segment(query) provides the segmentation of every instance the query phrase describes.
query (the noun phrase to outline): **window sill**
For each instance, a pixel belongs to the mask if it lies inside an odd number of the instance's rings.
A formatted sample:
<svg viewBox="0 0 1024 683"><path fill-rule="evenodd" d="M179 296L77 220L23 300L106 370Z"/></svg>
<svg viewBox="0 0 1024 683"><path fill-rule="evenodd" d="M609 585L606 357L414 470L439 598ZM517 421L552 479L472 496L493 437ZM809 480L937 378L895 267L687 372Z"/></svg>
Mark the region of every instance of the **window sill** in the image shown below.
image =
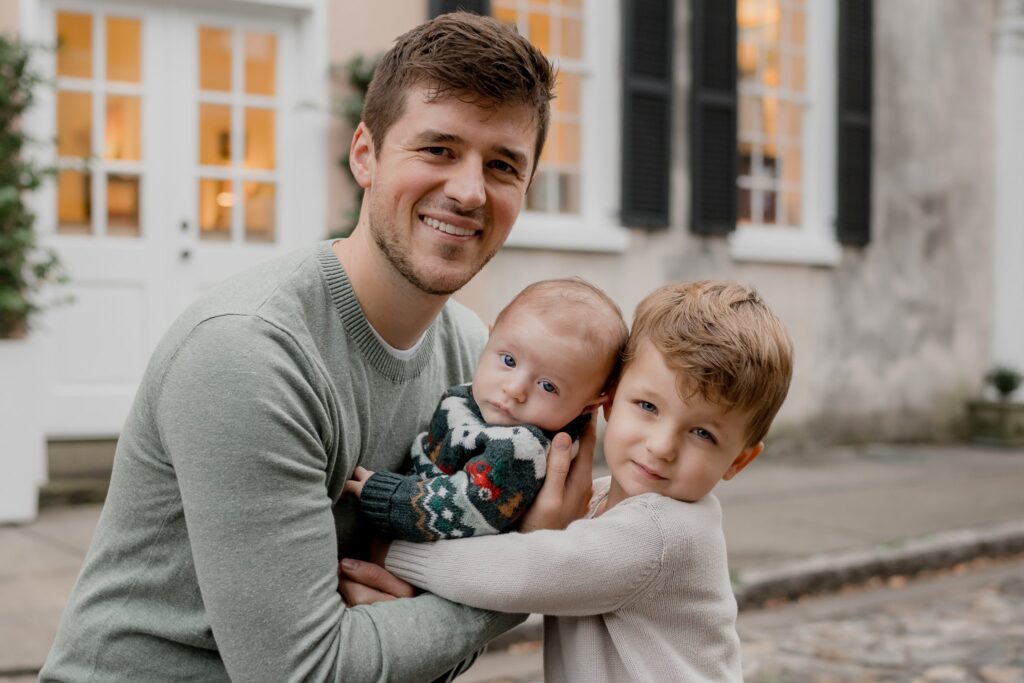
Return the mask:
<svg viewBox="0 0 1024 683"><path fill-rule="evenodd" d="M550 216L538 213L522 213L505 243L505 247L527 249L536 249L599 252L624 252L629 244L629 230L609 222L590 221L578 216Z"/></svg>
<svg viewBox="0 0 1024 683"><path fill-rule="evenodd" d="M752 226L739 226L729 237L730 254L735 261L810 265L821 266L834 266L839 263L841 256L841 246L830 236L813 233L806 229Z"/></svg>

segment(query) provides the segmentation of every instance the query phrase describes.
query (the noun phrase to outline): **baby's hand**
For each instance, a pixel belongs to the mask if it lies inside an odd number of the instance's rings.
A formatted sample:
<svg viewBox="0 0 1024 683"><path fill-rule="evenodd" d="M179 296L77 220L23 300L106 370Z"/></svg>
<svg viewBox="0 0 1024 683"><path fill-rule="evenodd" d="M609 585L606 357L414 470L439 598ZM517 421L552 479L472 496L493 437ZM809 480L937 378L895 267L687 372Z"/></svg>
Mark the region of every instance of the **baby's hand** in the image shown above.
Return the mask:
<svg viewBox="0 0 1024 683"><path fill-rule="evenodd" d="M361 497L362 488L366 480L375 473L362 467L357 466L353 474L353 478L344 483L344 492L354 494L358 497Z"/></svg>

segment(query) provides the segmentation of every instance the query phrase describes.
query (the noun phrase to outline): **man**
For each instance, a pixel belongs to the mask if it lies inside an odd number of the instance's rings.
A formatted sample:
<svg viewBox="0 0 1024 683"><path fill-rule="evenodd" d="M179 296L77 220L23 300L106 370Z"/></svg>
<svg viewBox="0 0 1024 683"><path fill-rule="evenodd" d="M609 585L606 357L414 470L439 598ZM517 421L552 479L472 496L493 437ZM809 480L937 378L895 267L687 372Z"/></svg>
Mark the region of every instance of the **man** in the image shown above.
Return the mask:
<svg viewBox="0 0 1024 683"><path fill-rule="evenodd" d="M411 439L425 425L437 396L448 386L468 380L486 336L480 320L448 298L478 272L505 240L520 209L543 145L554 78L548 63L525 39L492 20L462 13L440 17L403 35L380 64L351 146L351 169L365 193L357 228L348 240L317 245L231 279L182 314L155 351L118 444L109 496L41 678L45 680L429 680L450 669L521 618L475 610L428 595L348 609L337 592L337 558L353 556L364 542L350 501L341 499L342 487L358 464L370 469L400 470ZM568 522L588 495L591 439L571 467L566 438L552 446L549 482L525 524L544 527ZM372 576L350 590L396 592L385 575L375 587Z"/></svg>

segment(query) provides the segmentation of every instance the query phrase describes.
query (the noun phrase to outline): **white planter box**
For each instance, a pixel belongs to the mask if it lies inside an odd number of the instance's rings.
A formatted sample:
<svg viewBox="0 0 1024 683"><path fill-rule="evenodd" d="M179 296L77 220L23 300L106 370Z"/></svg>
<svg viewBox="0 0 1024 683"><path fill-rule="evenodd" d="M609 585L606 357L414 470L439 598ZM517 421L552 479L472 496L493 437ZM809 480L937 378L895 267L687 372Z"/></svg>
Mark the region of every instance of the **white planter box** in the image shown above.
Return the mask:
<svg viewBox="0 0 1024 683"><path fill-rule="evenodd" d="M14 340L0 339L0 523L22 523L35 520L38 510L38 490L46 479L45 444L41 400L42 396L44 346L39 335L30 335L24 339Z"/></svg>

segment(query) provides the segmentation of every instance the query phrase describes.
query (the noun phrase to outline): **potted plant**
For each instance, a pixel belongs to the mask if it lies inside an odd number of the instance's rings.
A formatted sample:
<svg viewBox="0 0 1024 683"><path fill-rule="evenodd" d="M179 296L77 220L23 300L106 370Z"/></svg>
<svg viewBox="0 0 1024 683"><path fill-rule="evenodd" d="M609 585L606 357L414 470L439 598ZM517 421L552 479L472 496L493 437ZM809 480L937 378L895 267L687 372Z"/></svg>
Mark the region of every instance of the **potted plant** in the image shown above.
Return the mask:
<svg viewBox="0 0 1024 683"><path fill-rule="evenodd" d="M993 368L985 377L985 382L993 388L997 396L997 400L976 400L968 402L968 428L972 440L1000 445L1013 446L1024 446L1024 403L1010 400L1024 380L1024 376L1015 368L1000 365Z"/></svg>
<svg viewBox="0 0 1024 683"><path fill-rule="evenodd" d="M26 152L31 140L21 126L24 113L30 108L42 79L31 67L30 60L32 49L23 42L0 34L0 374L4 388L0 395L0 418L4 426L0 431L0 522L19 522L34 519L37 510L38 486L45 481L45 437L40 415L43 368L43 346L30 333L34 319L44 307L40 292L46 284L61 279L58 261L53 252L39 246L34 228L35 217L26 204L27 195L37 189L52 171L34 161Z"/></svg>

